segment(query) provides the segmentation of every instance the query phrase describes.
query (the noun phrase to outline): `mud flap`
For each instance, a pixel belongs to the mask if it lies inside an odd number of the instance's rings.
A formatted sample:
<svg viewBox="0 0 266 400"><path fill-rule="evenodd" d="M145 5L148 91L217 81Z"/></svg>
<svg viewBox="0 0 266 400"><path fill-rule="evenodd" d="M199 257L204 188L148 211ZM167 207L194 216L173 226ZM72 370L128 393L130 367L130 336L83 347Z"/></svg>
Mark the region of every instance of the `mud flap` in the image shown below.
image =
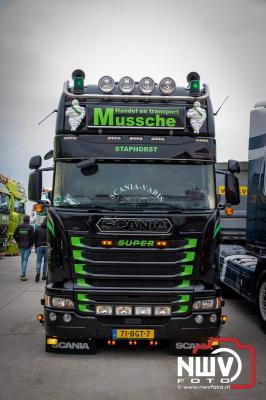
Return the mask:
<svg viewBox="0 0 266 400"><path fill-rule="evenodd" d="M96 354L96 340L92 339L82 340L77 340L75 341L70 339L56 338L57 339L53 338L46 337L45 347L45 351L47 352L67 354L83 354L92 355ZM58 341L58 343L52 343L56 341Z"/></svg>
<svg viewBox="0 0 266 400"><path fill-rule="evenodd" d="M198 345L205 344L206 346L207 342L208 341L200 342L184 342L172 340L169 343L169 353L173 355L193 355L193 349ZM202 350L198 351L197 355L210 355L213 350L219 347L219 343L213 345L210 349L206 350Z"/></svg>

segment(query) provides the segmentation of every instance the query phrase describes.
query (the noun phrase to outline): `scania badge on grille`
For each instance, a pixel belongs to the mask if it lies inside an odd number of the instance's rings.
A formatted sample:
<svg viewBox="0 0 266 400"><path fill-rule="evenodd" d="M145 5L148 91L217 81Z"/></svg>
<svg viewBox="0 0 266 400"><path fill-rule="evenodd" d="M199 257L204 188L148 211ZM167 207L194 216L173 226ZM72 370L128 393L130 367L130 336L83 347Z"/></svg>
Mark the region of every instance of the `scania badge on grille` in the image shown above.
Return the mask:
<svg viewBox="0 0 266 400"><path fill-rule="evenodd" d="M124 232L133 234L136 233L143 233L156 234L160 233L165 234L169 234L172 229L172 225L168 218L101 218L96 225L98 229L101 233L124 233Z"/></svg>

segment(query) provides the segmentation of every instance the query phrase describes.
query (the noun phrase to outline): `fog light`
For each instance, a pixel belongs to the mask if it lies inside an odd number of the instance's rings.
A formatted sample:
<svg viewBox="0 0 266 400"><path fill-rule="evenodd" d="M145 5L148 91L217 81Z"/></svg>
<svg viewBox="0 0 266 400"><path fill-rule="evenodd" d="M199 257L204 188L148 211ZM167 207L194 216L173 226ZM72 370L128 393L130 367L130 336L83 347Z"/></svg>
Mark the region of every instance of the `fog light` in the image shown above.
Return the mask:
<svg viewBox="0 0 266 400"><path fill-rule="evenodd" d="M212 314L210 317L210 321L211 323L215 323L217 320L217 315L216 314Z"/></svg>
<svg viewBox="0 0 266 400"><path fill-rule="evenodd" d="M169 306L156 306L154 310L154 314L157 316L169 316L171 313L171 307Z"/></svg>
<svg viewBox="0 0 266 400"><path fill-rule="evenodd" d="M150 315L152 314L152 310L151 306L136 306L135 309L135 315L146 316L146 315Z"/></svg>
<svg viewBox="0 0 266 400"><path fill-rule="evenodd" d="M202 323L204 318L203 317L202 315L198 315L195 317L195 321L197 324L201 324Z"/></svg>
<svg viewBox="0 0 266 400"><path fill-rule="evenodd" d="M130 306L120 305L115 307L115 314L118 315L132 315L132 307Z"/></svg>
<svg viewBox="0 0 266 400"><path fill-rule="evenodd" d="M50 312L52 313L49 313L49 317L50 321L54 322L55 320L56 322L57 317L55 313L54 312Z"/></svg>
<svg viewBox="0 0 266 400"><path fill-rule="evenodd" d="M65 323L69 323L70 322L72 318L71 315L66 313L66 314L63 315L63 319Z"/></svg>
<svg viewBox="0 0 266 400"><path fill-rule="evenodd" d="M106 305L97 305L96 308L96 314L99 315L112 315L112 306Z"/></svg>

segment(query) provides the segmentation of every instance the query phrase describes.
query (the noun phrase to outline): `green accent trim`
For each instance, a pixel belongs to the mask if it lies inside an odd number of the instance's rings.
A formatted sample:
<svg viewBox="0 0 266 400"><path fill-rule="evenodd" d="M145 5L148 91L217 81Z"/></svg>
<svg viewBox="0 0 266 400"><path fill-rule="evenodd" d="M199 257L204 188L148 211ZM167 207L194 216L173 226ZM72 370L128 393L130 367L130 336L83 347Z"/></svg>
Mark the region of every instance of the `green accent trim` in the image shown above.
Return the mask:
<svg viewBox="0 0 266 400"><path fill-rule="evenodd" d="M184 305L180 306L180 307L177 312L178 313L184 313L188 311L188 307L190 306L187 305Z"/></svg>
<svg viewBox="0 0 266 400"><path fill-rule="evenodd" d="M181 262L187 262L194 261L195 257L195 252L185 252L185 256L186 255L184 259L181 260Z"/></svg>
<svg viewBox="0 0 266 400"><path fill-rule="evenodd" d="M180 285L177 286L177 288L188 288L190 285L190 281L188 280L183 280Z"/></svg>
<svg viewBox="0 0 266 400"><path fill-rule="evenodd" d="M84 269L84 266L86 265L82 264L74 264L75 273L83 275L87 275L87 273Z"/></svg>
<svg viewBox="0 0 266 400"><path fill-rule="evenodd" d="M195 248L197 245L197 239L193 239L189 238L191 239L185 239L188 240L187 246L186 244L183 248L186 249Z"/></svg>
<svg viewBox="0 0 266 400"><path fill-rule="evenodd" d="M79 115L80 117L81 113L76 107L72 105L72 107L71 107L74 112L78 115Z"/></svg>
<svg viewBox="0 0 266 400"><path fill-rule="evenodd" d="M84 278L78 278L77 281L77 286L84 287L91 287L91 285L87 283L86 282Z"/></svg>
<svg viewBox="0 0 266 400"><path fill-rule="evenodd" d="M88 305L84 304L80 304L78 305L79 311L84 312L89 312L90 310Z"/></svg>
<svg viewBox="0 0 266 400"><path fill-rule="evenodd" d="M73 250L73 258L76 260L80 261L84 261L85 259L82 255L82 250Z"/></svg>
<svg viewBox="0 0 266 400"><path fill-rule="evenodd" d="M179 301L177 302L184 302L182 303L189 302L190 298L190 295L181 295L181 297Z"/></svg>
<svg viewBox="0 0 266 400"><path fill-rule="evenodd" d="M180 276L188 276L192 274L193 272L193 267L192 265L183 266L185 267L185 269L181 274L180 272Z"/></svg>
<svg viewBox="0 0 266 400"><path fill-rule="evenodd" d="M221 223L218 223L218 224L215 229L213 235L213 239L215 239L215 238L221 229Z"/></svg>
<svg viewBox="0 0 266 400"><path fill-rule="evenodd" d="M79 237L73 237L72 235L71 240L71 242L72 246L81 247L85 247L84 244L81 243L81 239L83 238Z"/></svg>
<svg viewBox="0 0 266 400"><path fill-rule="evenodd" d="M78 297L78 301L83 301L87 302L90 300L88 299L86 294L80 294L79 292Z"/></svg>
<svg viewBox="0 0 266 400"><path fill-rule="evenodd" d="M51 233L55 238L55 232L54 227L51 223L49 219L47 222L47 228Z"/></svg>

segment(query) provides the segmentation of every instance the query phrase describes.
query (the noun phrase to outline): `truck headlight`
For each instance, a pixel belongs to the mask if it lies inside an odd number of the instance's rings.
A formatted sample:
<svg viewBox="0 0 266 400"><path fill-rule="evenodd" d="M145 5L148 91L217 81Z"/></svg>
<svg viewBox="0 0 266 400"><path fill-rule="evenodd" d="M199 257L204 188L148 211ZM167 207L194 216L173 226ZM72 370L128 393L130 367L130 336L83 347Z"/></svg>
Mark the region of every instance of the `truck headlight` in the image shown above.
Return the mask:
<svg viewBox="0 0 266 400"><path fill-rule="evenodd" d="M157 316L167 316L171 315L171 307L169 306L156 306L154 309L154 314Z"/></svg>
<svg viewBox="0 0 266 400"><path fill-rule="evenodd" d="M140 91L144 94L150 94L154 91L155 87L155 83L152 78L147 77L145 77L141 79L139 83L139 87Z"/></svg>
<svg viewBox="0 0 266 400"><path fill-rule="evenodd" d="M45 306L54 308L65 309L74 309L74 302L72 299L68 298L45 295Z"/></svg>
<svg viewBox="0 0 266 400"><path fill-rule="evenodd" d="M99 80L98 85L99 89L104 93L110 93L114 89L115 85L114 79L109 76L104 76Z"/></svg>
<svg viewBox="0 0 266 400"><path fill-rule="evenodd" d="M129 94L134 90L135 84L134 80L130 77L126 77L128 76L121 78L118 84L118 86L121 92L125 94Z"/></svg>
<svg viewBox="0 0 266 400"><path fill-rule="evenodd" d="M173 79L168 77L166 77L161 80L159 84L159 88L161 92L162 93L166 95L170 95L175 91L176 87L176 85Z"/></svg>
<svg viewBox="0 0 266 400"><path fill-rule="evenodd" d="M132 308L131 306L123 305L118 305L120 306L115 306L115 314L118 315L132 315Z"/></svg>
<svg viewBox="0 0 266 400"><path fill-rule="evenodd" d="M152 313L152 307L150 306L135 306L135 315L144 316L150 316Z"/></svg>
<svg viewBox="0 0 266 400"><path fill-rule="evenodd" d="M99 315L112 315L112 306L106 305L97 305L96 308L96 314Z"/></svg>
<svg viewBox="0 0 266 400"><path fill-rule="evenodd" d="M218 308L217 305L218 303L216 298L211 298L207 299L199 299L194 301L192 308L194 310L205 310Z"/></svg>

